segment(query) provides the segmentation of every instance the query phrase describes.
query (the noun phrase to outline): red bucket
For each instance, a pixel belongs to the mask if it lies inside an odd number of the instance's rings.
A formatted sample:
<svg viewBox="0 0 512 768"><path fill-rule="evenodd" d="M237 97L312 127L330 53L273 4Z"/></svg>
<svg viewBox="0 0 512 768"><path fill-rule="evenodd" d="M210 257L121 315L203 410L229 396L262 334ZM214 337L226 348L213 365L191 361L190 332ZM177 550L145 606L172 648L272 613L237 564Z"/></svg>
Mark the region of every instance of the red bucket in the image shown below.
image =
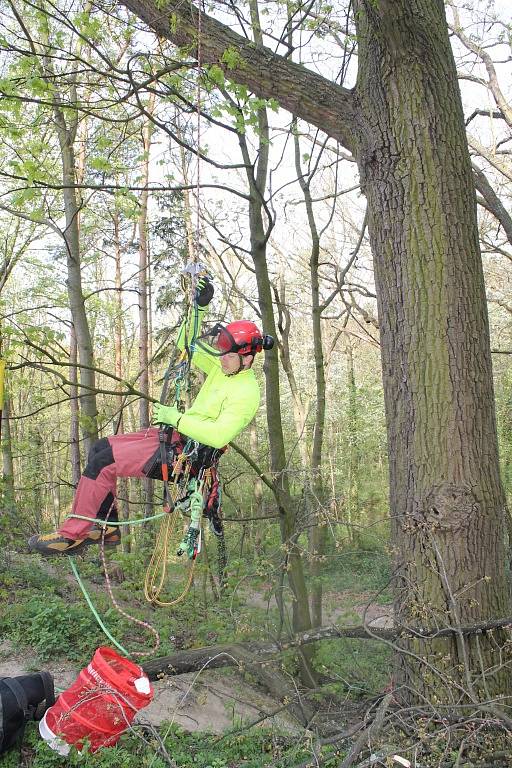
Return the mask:
<svg viewBox="0 0 512 768"><path fill-rule="evenodd" d="M101 748L114 745L131 723L137 711L148 705L153 697L153 689L141 667L124 658L108 647L100 647L96 651L90 664L80 672L75 682L59 696L55 704L46 712L45 723L51 733L61 737L67 744L73 744L80 750L87 740L92 753Z"/></svg>

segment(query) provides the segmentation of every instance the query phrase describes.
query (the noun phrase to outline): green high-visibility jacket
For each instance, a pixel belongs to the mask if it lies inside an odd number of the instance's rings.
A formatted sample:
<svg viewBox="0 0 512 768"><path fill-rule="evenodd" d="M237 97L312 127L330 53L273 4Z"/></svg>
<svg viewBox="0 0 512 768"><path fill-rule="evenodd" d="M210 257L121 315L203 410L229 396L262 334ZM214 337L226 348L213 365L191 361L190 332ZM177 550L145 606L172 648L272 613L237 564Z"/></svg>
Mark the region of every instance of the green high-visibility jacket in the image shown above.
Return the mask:
<svg viewBox="0 0 512 768"><path fill-rule="evenodd" d="M192 359L193 364L208 375L192 405L179 419L179 432L199 442L215 448L221 448L229 443L251 422L257 411L260 401L260 390L252 369L244 370L233 376L226 376L221 369L220 358L196 346ZM184 348L186 339L190 340L194 314L185 322L178 333L177 345L180 349ZM199 307L198 322L200 327L205 310Z"/></svg>

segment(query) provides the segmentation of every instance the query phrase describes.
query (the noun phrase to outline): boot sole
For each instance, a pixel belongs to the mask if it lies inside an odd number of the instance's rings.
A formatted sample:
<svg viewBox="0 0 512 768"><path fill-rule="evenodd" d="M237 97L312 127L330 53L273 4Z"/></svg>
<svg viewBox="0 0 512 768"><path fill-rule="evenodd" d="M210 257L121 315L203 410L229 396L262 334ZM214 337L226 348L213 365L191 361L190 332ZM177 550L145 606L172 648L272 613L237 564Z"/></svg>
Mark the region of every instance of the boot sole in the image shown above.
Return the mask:
<svg viewBox="0 0 512 768"><path fill-rule="evenodd" d="M85 539L78 545L70 549L62 550L56 550L50 549L44 550L37 548L37 546L32 547L29 540L29 551L32 553L37 553L45 557L52 557L65 555L69 556L73 556L77 554L83 554L88 547L94 545L100 545L101 539L94 540ZM121 544L120 538L118 541L107 540L103 543L105 547L115 547Z"/></svg>

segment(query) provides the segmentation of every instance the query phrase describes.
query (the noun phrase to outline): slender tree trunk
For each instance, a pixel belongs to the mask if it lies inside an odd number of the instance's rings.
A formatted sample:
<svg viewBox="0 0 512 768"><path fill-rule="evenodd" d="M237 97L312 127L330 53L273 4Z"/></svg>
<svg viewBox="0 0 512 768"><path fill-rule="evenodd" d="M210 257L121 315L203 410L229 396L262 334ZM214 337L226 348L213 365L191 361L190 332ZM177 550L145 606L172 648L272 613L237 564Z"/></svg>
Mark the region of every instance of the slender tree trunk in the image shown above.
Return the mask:
<svg viewBox="0 0 512 768"><path fill-rule="evenodd" d="M263 500L263 485L260 477L255 478L253 492L254 503L251 507L251 516L255 517L262 514ZM253 457L257 457L259 452L259 446L256 419L254 419L249 426L249 435L251 454ZM263 530L260 522L253 521L251 528L253 536L254 551L257 555L261 554L262 536Z"/></svg>
<svg viewBox="0 0 512 768"><path fill-rule="evenodd" d="M456 70L448 37L443 4L429 0L401 1L393 4L357 2L361 62L357 89L368 128L357 153L363 187L369 203L369 221L379 308L384 389L388 431L393 542L397 556L396 616L400 623L428 627L474 623L509 613L504 566L504 496L499 474L488 322L476 214L476 202ZM403 698L411 700L459 701L462 689L472 696L472 685L486 696L510 689L509 655L501 656L504 633L486 636L429 641L409 640L402 644L415 655L398 654L396 676Z"/></svg>
<svg viewBox="0 0 512 768"><path fill-rule="evenodd" d="M139 273L138 286L139 308L139 369L141 373L139 385L140 391L149 396L149 356L148 352L149 338L148 293L149 286L148 275L149 266L148 259L148 239L147 232L148 210L148 191L144 190L141 194L139 203L140 207L138 222L139 248ZM149 179L149 165L153 124L149 119L145 123L143 129L143 157L142 186L147 186ZM144 492L145 505L144 512L145 516L151 516L153 511L154 481L148 478L142 480ZM149 427L149 401L142 397L139 403L139 424L141 430ZM155 103L155 96L151 93L147 109L149 114L153 114Z"/></svg>
<svg viewBox="0 0 512 768"><path fill-rule="evenodd" d="M78 484L81 474L79 420L78 378L77 359L77 342L76 335L73 323L70 324L70 366L69 370L70 386L70 452L71 474L71 481L75 489Z"/></svg>
<svg viewBox="0 0 512 768"><path fill-rule="evenodd" d="M123 359L122 355L123 333L123 304L122 281L120 229L120 213L116 210L113 215L114 240L116 305L114 334L115 338L115 373L119 379L123 378ZM130 516L129 497L129 478L118 478L117 484L118 488L118 498L117 502L122 520L128 520ZM117 433L124 434L124 399L121 393L117 398L119 414L117 424ZM127 534L122 538L123 550L127 552L131 552L131 530L129 526L125 526L122 531Z"/></svg>
<svg viewBox="0 0 512 768"><path fill-rule="evenodd" d="M286 553L284 565L287 570L293 597L292 619L294 633L311 628L308 596L300 551L297 544L296 517L290 493L280 405L279 364L276 346L266 356L264 368L266 385L267 422L269 435L271 471L274 475L279 507L281 536ZM276 337L276 333L271 290L266 254L267 237L263 219L263 199L266 183L268 164L268 124L266 110L262 109L258 111L259 134L259 151L255 174L249 161L244 137L240 135L240 145L248 168L247 173L250 190L249 212L251 252L256 274L259 304L264 331ZM256 0L251 0L250 5L252 23L256 45L261 45L262 39ZM304 682L313 683L308 654L304 653L302 660L302 677Z"/></svg>
<svg viewBox="0 0 512 768"><path fill-rule="evenodd" d="M56 120L61 151L62 172L65 215L64 239L66 250L68 275L67 286L72 320L76 335L80 365L87 366L80 369L81 392L80 396L81 414L81 423L84 453L86 457L92 444L98 437L93 348L89 324L86 312L82 287L80 243L79 234L79 214L80 206L76 190L74 142L75 129L68 130L61 109L56 109Z"/></svg>
<svg viewBox="0 0 512 768"><path fill-rule="evenodd" d="M360 539L359 492L359 472L360 454L358 446L357 405L357 397L353 355L352 347L349 341L347 347L348 373L348 397L347 420L348 454L347 460L348 472L348 483L346 503L346 513L350 542L355 547L359 547Z"/></svg>
<svg viewBox="0 0 512 768"><path fill-rule="evenodd" d="M77 164L75 154L75 142L79 125L78 112L64 111L62 104L69 100L73 104L79 102L76 84L76 72L69 73L69 92L66 98L56 91L53 98L53 116L60 148L62 175L65 222L63 237L66 251L67 271L67 289L71 314L77 341L80 370L80 388L81 424L84 454L87 455L93 442L98 439L97 414L93 346L89 324L86 312L82 287L79 216L82 203L76 187L83 179L85 167L85 141L79 149L79 160ZM46 55L50 47L49 39L50 35L47 17L42 22L41 37L42 35L41 56L39 63L41 75L54 82L55 76L54 61ZM75 54L80 55L83 44L83 37L78 37ZM89 14L92 4L88 0L83 6L83 14ZM86 126L84 122L82 133L85 138Z"/></svg>
<svg viewBox="0 0 512 768"><path fill-rule="evenodd" d="M10 516L15 509L14 467L13 459L12 446L11 421L10 416L11 409L9 393L5 389L4 396L4 401L2 413L2 423L1 427L2 441L2 495L0 516Z"/></svg>
<svg viewBox="0 0 512 768"><path fill-rule="evenodd" d="M312 310L312 330L315 367L315 415L310 464L311 480L305 487L305 498L308 509L308 519L311 526L309 536L312 581L311 600L312 624L317 627L322 625L323 588L321 579L327 536L327 531L324 518L325 512L323 507L325 495L322 476L322 459L326 404L326 390L321 322L322 312L320 301L320 285L318 271L320 255L320 237L315 218L309 179L304 177L301 165L301 157L299 137L294 129L295 165L298 179L303 194L311 238L310 265L310 275Z"/></svg>
<svg viewBox="0 0 512 768"><path fill-rule="evenodd" d="M274 285L274 295L278 311L278 323L281 337L278 341L281 365L286 375L292 398L293 417L298 443L298 449L304 473L308 473L311 461L311 446L306 429L309 404L308 399L304 400L296 378L290 352L290 334L292 326L291 315L287 302L286 279L286 274L281 273L279 280L279 289Z"/></svg>

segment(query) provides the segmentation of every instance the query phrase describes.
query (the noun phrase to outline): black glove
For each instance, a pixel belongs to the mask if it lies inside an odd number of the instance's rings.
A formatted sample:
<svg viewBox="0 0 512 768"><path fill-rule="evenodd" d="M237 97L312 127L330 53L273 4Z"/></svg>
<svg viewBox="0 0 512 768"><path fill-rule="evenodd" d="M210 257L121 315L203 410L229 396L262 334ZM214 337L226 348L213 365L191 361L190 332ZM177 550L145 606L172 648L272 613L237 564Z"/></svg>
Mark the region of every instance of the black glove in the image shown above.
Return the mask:
<svg viewBox="0 0 512 768"><path fill-rule="evenodd" d="M213 288L213 284L209 277L202 277L197 281L196 294L196 300L197 304L201 307L207 307L210 302L213 298L214 291Z"/></svg>
<svg viewBox="0 0 512 768"><path fill-rule="evenodd" d="M204 276L199 279L197 283L195 299L197 304L202 307L206 307L212 299L214 294L214 288L212 283L209 277Z"/></svg>

